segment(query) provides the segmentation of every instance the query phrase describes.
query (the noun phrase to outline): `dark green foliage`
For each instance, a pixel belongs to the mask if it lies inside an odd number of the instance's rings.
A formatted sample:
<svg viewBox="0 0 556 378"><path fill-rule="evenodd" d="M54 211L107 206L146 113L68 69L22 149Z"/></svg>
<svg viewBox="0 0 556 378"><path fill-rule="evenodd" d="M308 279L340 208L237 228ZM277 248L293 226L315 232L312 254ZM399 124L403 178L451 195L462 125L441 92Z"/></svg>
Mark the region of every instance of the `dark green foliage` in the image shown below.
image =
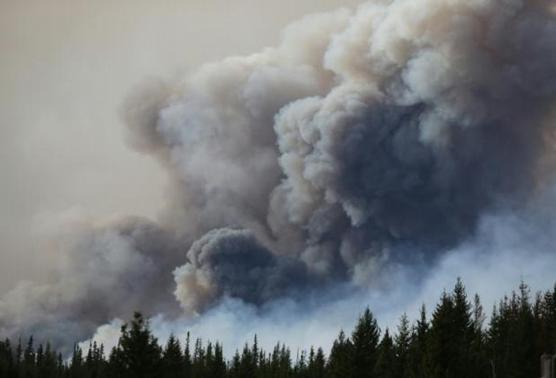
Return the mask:
<svg viewBox="0 0 556 378"><path fill-rule="evenodd" d="M411 326L407 316L403 315L393 337L387 329L381 339L377 322L369 309L361 315L350 338L342 330L334 342L328 359L321 348L295 352L294 359L289 348L278 343L269 354L261 349L256 338L226 363L221 343L205 342L199 339L191 344L189 332L183 345L172 335L162 348L152 334L148 322L138 313L122 328L118 345L106 357L103 346L92 342L85 351L75 344L72 355L65 359L54 351L49 344L37 344L33 338L13 344L10 340L0 341L0 378L233 378L469 378L525 378L539 376L539 356L544 353L556 354L556 289L538 294L532 299L529 288L522 282L518 292L504 298L495 308L487 326L479 297L469 300L462 282L458 279L452 292L442 294L429 322L423 305L419 319Z"/></svg>
<svg viewBox="0 0 556 378"><path fill-rule="evenodd" d="M335 340L331 349L330 355L327 367L327 376L331 378L353 377L352 354L353 346L350 340L345 337L345 333L341 331L337 339Z"/></svg>
<svg viewBox="0 0 556 378"><path fill-rule="evenodd" d="M373 377L373 372L377 359L377 349L379 341L380 333L376 320L370 310L367 308L359 320L352 334L352 355L353 377L362 378Z"/></svg>
<svg viewBox="0 0 556 378"><path fill-rule="evenodd" d="M161 349L156 340L151 333L148 322L139 313L135 313L132 321L122 327L118 346L114 350L111 358L117 367L114 372L117 377L128 378L151 378L160 376L161 358Z"/></svg>
<svg viewBox="0 0 556 378"><path fill-rule="evenodd" d="M184 371L185 363L185 359L182 353L181 347L178 340L172 334L169 338L165 348L162 355L161 364L161 374L162 378L177 378L182 376Z"/></svg>
<svg viewBox="0 0 556 378"><path fill-rule="evenodd" d="M397 329L397 334L394 339L394 350L396 362L393 374L394 378L408 378L410 369L411 333L410 326L408 318L406 314L403 314Z"/></svg>
<svg viewBox="0 0 556 378"><path fill-rule="evenodd" d="M483 376L487 371L477 371L473 363L475 358L473 348L477 339L475 323L472 318L471 307L462 282L458 279L452 294L443 293L439 304L433 314L432 325L429 336L429 363L432 368L431 372L433 377L451 377L458 378Z"/></svg>
<svg viewBox="0 0 556 378"><path fill-rule="evenodd" d="M376 363L374 367L374 374L371 376L378 378L394 378L397 367L397 363L395 351L393 341L389 334L388 328L387 329L380 344L378 348L378 357Z"/></svg>

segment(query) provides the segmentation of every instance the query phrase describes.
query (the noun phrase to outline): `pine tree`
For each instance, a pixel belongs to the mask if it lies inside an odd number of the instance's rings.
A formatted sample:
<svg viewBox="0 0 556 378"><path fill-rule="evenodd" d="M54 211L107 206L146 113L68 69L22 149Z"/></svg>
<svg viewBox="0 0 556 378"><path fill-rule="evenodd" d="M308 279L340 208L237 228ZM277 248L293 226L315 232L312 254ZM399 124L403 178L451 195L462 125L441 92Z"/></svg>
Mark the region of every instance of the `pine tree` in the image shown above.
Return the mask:
<svg viewBox="0 0 556 378"><path fill-rule="evenodd" d="M408 376L410 360L411 332L407 315L404 313L400 319L400 323L397 329L397 334L394 339L394 347L396 362L396 367L394 373L394 377L399 378L407 378Z"/></svg>
<svg viewBox="0 0 556 378"><path fill-rule="evenodd" d="M123 369L123 377L128 378L152 378L160 376L161 349L151 332L148 323L140 313L135 313L132 321L128 324L122 326L120 338L116 353Z"/></svg>
<svg viewBox="0 0 556 378"><path fill-rule="evenodd" d="M308 369L310 378L325 378L325 366L326 362L323 350L319 347L315 353L313 347L311 347L309 363Z"/></svg>
<svg viewBox="0 0 556 378"><path fill-rule="evenodd" d="M454 353L456 353L454 342L452 335L454 326L453 321L454 305L453 300L445 291L441 297L440 302L437 306L432 316L432 321L428 343L427 352L427 364L430 369L431 377L439 377L437 378L451 377L451 369L454 364Z"/></svg>
<svg viewBox="0 0 556 378"><path fill-rule="evenodd" d="M423 378L432 375L431 370L432 370L429 364L430 359L428 355L429 339L430 334L429 325L427 318L425 305L423 304L420 310L420 317L414 326L412 331L409 358L409 377L414 378Z"/></svg>
<svg viewBox="0 0 556 378"><path fill-rule="evenodd" d="M453 377L467 377L478 378L480 372L476 371L472 371L473 363L473 356L472 345L475 339L476 331L475 325L472 316L471 305L468 299L462 280L458 278L452 294L454 303L453 322L453 326L451 331L453 339L451 349L455 354L453 357L454 365L450 367Z"/></svg>
<svg viewBox="0 0 556 378"><path fill-rule="evenodd" d="M380 331L376 321L368 307L359 319L359 320L352 334L351 340L353 345L352 350L352 354L353 376L359 378L372 377L373 370L377 359L377 349L380 335Z"/></svg>
<svg viewBox="0 0 556 378"><path fill-rule="evenodd" d="M241 378L241 369L240 371L241 358L238 350L237 349L230 364L229 371L229 376L232 378Z"/></svg>
<svg viewBox="0 0 556 378"><path fill-rule="evenodd" d="M256 378L256 358L253 354L253 352L247 343L246 343L244 347L243 351L241 355L240 368L240 374L242 378Z"/></svg>
<svg viewBox="0 0 556 378"><path fill-rule="evenodd" d="M468 368L473 377L480 378L490 378L492 373L492 368L486 353L485 350L486 336L483 327L485 317L479 297L477 293L474 298L472 324L469 331L471 340L470 341L469 358L467 362L469 367Z"/></svg>
<svg viewBox="0 0 556 378"><path fill-rule="evenodd" d="M3 342L0 342L0 377L8 377L10 378L16 374L16 372L14 368L13 353L9 339L7 339Z"/></svg>
<svg viewBox="0 0 556 378"><path fill-rule="evenodd" d="M82 349L76 344L74 347L69 372L69 376L72 378L80 378L83 374L83 364Z"/></svg>
<svg viewBox="0 0 556 378"><path fill-rule="evenodd" d="M186 341L184 349L183 364L184 362L183 371L183 376L184 378L188 378L192 377L192 361L190 349L190 334L191 333L187 332Z"/></svg>
<svg viewBox="0 0 556 378"><path fill-rule="evenodd" d="M540 335L540 349L542 353L552 354L556 354L556 283L552 291L547 291L543 296L541 302L540 311L541 325L538 331Z"/></svg>
<svg viewBox="0 0 556 378"><path fill-rule="evenodd" d="M183 377L184 369L184 360L179 342L172 333L169 338L163 352L161 363L161 374L163 378L174 378Z"/></svg>
<svg viewBox="0 0 556 378"><path fill-rule="evenodd" d="M223 348L221 344L215 342L214 351L214 356L213 360L212 365L209 372L209 377L216 378L224 378L226 375L226 363L223 354Z"/></svg>
<svg viewBox="0 0 556 378"><path fill-rule="evenodd" d="M23 361L21 373L23 378L32 378L36 375L35 368L35 354L33 346L33 337L31 336L28 341L27 345L23 354Z"/></svg>
<svg viewBox="0 0 556 378"><path fill-rule="evenodd" d="M58 376L57 358L56 354L52 349L50 343L47 342L42 365L38 366L39 371L38 372L38 376L41 378L54 378Z"/></svg>
<svg viewBox="0 0 556 378"><path fill-rule="evenodd" d="M349 338L345 338L345 334L342 330L338 337L334 342L331 350L327 366L327 374L328 378L339 378L356 377L353 375L352 354L353 346Z"/></svg>
<svg viewBox="0 0 556 378"><path fill-rule="evenodd" d="M514 356L515 364L520 364L519 368L516 367L519 373L514 376L521 378L538 376L538 358L535 347L535 330L534 317L532 311L530 300L530 292L528 287L523 281L519 288L519 307L516 327L514 327L514 343L517 347Z"/></svg>
<svg viewBox="0 0 556 378"><path fill-rule="evenodd" d="M392 338L390 337L388 329L386 329L384 336L378 347L378 355L376 363L374 368L374 372L373 377L380 378L394 378L396 369L396 356Z"/></svg>
<svg viewBox="0 0 556 378"><path fill-rule="evenodd" d="M206 363L206 352L202 345L202 341L200 338L196 338L192 362L192 377L197 378L204 378L206 373L205 369Z"/></svg>

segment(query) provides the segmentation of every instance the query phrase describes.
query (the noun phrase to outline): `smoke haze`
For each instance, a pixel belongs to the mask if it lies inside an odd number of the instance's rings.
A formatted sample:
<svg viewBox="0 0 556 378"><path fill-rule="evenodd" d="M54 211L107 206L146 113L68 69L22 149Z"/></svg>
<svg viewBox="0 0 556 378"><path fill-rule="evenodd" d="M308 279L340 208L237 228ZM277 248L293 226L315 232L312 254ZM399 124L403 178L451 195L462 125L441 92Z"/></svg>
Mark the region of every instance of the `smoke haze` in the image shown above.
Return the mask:
<svg viewBox="0 0 556 378"><path fill-rule="evenodd" d="M548 2L497 0L479 1L413 0L375 1L354 8L309 15L286 27L278 44L251 55L236 55L204 65L175 79L148 79L130 92L120 109L130 147L155 160L167 175L170 186L165 205L155 221L137 217L113 217L107 222L76 220L66 222L54 248L63 256L55 277L45 283L21 282L0 300L0 331L10 337L27 331L63 346L93 336L110 344L119 322L138 308L148 313L160 337L187 327L204 337L216 336L231 347L241 345L247 333L256 332L269 342L282 341L306 347L308 330L318 329L322 339L309 341L326 346L340 327L349 326L366 303L389 325L400 310L415 313L421 302L434 303L439 292L461 275L471 291L479 291L490 303L522 278L538 289L554 284L556 267L555 240L554 130L556 90L556 18Z"/></svg>

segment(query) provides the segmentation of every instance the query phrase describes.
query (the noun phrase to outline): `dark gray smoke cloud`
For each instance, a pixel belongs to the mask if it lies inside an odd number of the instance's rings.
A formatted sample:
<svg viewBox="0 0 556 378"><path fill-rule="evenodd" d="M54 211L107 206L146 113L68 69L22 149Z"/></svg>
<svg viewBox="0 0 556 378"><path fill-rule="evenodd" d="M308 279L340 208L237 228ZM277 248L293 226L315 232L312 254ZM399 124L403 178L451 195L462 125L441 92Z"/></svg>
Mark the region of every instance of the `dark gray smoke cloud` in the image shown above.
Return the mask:
<svg viewBox="0 0 556 378"><path fill-rule="evenodd" d="M292 289L299 288L307 285L307 277L306 266L298 260L275 255L260 244L252 233L248 230L216 229L206 234L192 245L187 255L189 264L177 269L174 273L177 281L182 283L176 291L176 295L185 308L204 309L212 302L223 296L239 298L251 303L260 304L285 295ZM201 300L205 302L195 302Z"/></svg>
<svg viewBox="0 0 556 378"><path fill-rule="evenodd" d="M77 335L89 334L92 327L140 307L154 313L173 312L178 303L187 314L199 314L229 297L257 305L339 284L371 288L393 264L424 266L472 236L484 213L524 207L552 170L546 169L553 147L547 136L554 132L556 89L556 18L546 1L493 1L397 0L369 2L352 12L345 10L308 17L286 28L281 45L247 57L234 57L203 66L180 83L151 82L136 90L123 106L131 144L139 151L154 156L168 172L173 183L172 196L158 225L138 221L86 231L71 248L70 262L55 284L21 286L0 302L0 328L11 335L31 325L44 326L52 320L74 322ZM34 319L17 318L22 311L30 311Z"/></svg>

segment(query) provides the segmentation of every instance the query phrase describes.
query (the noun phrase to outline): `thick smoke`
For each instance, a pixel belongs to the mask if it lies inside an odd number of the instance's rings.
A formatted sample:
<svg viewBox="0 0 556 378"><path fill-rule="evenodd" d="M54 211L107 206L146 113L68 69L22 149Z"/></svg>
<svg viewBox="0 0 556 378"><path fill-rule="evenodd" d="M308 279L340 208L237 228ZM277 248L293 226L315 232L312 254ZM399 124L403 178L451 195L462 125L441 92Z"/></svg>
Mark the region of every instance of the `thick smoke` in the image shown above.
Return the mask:
<svg viewBox="0 0 556 378"><path fill-rule="evenodd" d="M186 309L203 309L216 299L224 295L242 299L248 302L258 304L280 297L288 293L289 289L303 287L306 283L306 268L304 264L296 260L273 255L269 250L260 245L252 233L246 230L218 229L208 233L192 245L187 255L189 263L175 270L176 281L180 283L176 291L176 296Z"/></svg>
<svg viewBox="0 0 556 378"><path fill-rule="evenodd" d="M407 276L420 275L449 252L474 237L486 213L525 211L551 175L556 89L556 17L547 2L508 0L376 0L351 11L345 10L308 17L286 28L281 45L247 57L234 57L203 66L179 83L151 82L136 90L125 103L123 114L129 128L129 142L139 151L154 156L168 172L172 182L171 197L158 224L136 220L88 230L77 235L59 279L49 285L22 284L0 302L0 330L8 335L23 331L56 329L51 323L70 324L72 338L90 335L94 328L139 307L151 314L184 312L190 315L212 310L223 301L236 300L259 307L276 300L302 296L315 291L339 287L365 289L381 286L394 269Z"/></svg>
<svg viewBox="0 0 556 378"><path fill-rule="evenodd" d="M99 325L108 322L117 314L129 317L136 309L143 308L150 313L175 313L178 309L173 298L173 282L170 271L183 260L180 247L168 233L152 222L136 218L130 218L112 224L95 226L75 225L70 233L63 237L57 247L64 255L60 269L53 282L46 284L22 282L0 301L0 328L3 334L14 336L32 334L43 340L51 340L64 347L71 347L76 339L88 337Z"/></svg>

